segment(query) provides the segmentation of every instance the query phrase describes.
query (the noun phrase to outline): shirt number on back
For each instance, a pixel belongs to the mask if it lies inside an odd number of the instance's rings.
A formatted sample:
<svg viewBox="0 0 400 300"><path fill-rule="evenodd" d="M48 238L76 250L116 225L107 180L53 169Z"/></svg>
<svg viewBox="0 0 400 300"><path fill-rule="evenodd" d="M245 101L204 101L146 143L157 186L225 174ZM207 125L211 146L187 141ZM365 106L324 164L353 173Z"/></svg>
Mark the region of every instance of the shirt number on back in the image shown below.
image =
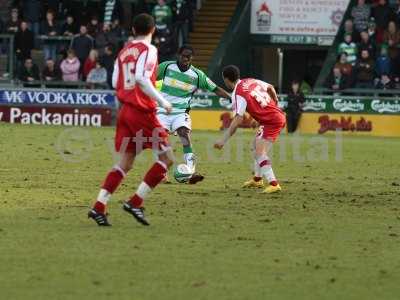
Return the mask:
<svg viewBox="0 0 400 300"><path fill-rule="evenodd" d="M268 94L266 89L263 89L263 87L259 85L257 85L251 92L250 94L260 105L263 108L267 107L268 105L271 100Z"/></svg>
<svg viewBox="0 0 400 300"><path fill-rule="evenodd" d="M122 65L124 81L124 89L129 90L134 88L135 86L135 62L129 62L122 64Z"/></svg>

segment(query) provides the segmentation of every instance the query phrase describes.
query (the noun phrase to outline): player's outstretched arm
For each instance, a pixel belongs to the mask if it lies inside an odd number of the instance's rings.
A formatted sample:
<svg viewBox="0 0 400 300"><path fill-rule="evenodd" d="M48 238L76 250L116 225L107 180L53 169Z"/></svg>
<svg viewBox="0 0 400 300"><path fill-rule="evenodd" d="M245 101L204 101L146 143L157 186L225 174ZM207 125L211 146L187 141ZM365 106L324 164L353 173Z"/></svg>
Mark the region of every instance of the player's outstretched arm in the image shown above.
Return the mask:
<svg viewBox="0 0 400 300"><path fill-rule="evenodd" d="M230 94L222 88L218 86L217 86L215 90L214 89L214 93L220 97L228 99L231 99L231 94Z"/></svg>
<svg viewBox="0 0 400 300"><path fill-rule="evenodd" d="M243 120L243 116L241 116L237 114L233 119L229 128L226 130L222 139L215 142L214 147L218 149L222 149L223 147L227 142L230 138L230 137L234 135L238 127L239 127Z"/></svg>
<svg viewBox="0 0 400 300"><path fill-rule="evenodd" d="M146 78L142 77L140 78L136 78L136 80L143 92L150 97L158 102L159 105L164 108L167 112L167 113L171 113L172 107L169 101L165 100L163 96L157 90L154 86L149 78Z"/></svg>

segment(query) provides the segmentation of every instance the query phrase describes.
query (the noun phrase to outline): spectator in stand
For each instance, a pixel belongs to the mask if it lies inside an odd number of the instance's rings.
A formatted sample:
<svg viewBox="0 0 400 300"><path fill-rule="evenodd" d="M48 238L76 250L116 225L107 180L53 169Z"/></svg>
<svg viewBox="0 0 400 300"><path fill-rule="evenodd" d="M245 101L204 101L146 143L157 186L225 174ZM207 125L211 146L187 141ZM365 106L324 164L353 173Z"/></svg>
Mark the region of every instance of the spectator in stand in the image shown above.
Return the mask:
<svg viewBox="0 0 400 300"><path fill-rule="evenodd" d="M357 5L352 8L351 14L353 18L354 22L354 27L356 31L360 33L360 32L368 30L367 29L368 22L371 12L371 10L369 5L365 3L365 0L358 0Z"/></svg>
<svg viewBox="0 0 400 300"><path fill-rule="evenodd" d="M287 128L288 133L292 133L296 131L298 123L300 119L302 111L303 103L304 105L305 100L304 96L300 90L300 82L296 80L292 82L290 91L288 94L288 105L286 110Z"/></svg>
<svg viewBox="0 0 400 300"><path fill-rule="evenodd" d="M172 20L172 11L170 7L166 4L165 0L158 0L158 4L153 8L152 14L155 20L157 30L164 30L168 28L170 28Z"/></svg>
<svg viewBox="0 0 400 300"><path fill-rule="evenodd" d="M189 33L190 25L190 21L192 17L192 0L175 0L173 4L174 20L174 24L177 32L178 42L178 47L182 46L182 45L187 43Z"/></svg>
<svg viewBox="0 0 400 300"><path fill-rule="evenodd" d="M342 74L340 70L340 68L334 67L331 74L328 77L325 83L325 86L330 89L335 90L342 90L350 87L349 80L348 76Z"/></svg>
<svg viewBox="0 0 400 300"><path fill-rule="evenodd" d="M359 34L354 28L353 22L351 19L347 19L344 24L344 38L346 35L350 35L352 39L352 41L357 42L359 39Z"/></svg>
<svg viewBox="0 0 400 300"><path fill-rule="evenodd" d="M87 80L86 79L91 70L95 68L98 61L98 51L94 49L92 49L89 54L89 55L84 64L83 69L82 76L83 74L83 80Z"/></svg>
<svg viewBox="0 0 400 300"><path fill-rule="evenodd" d="M51 10L55 12L59 12L60 6L60 4L61 0L48 0L46 1L47 3L46 10Z"/></svg>
<svg viewBox="0 0 400 300"><path fill-rule="evenodd" d="M361 40L357 47L360 54L363 51L361 50L365 50L369 51L371 57L375 57L376 53L376 47L374 41L371 40L367 31L362 31L360 34Z"/></svg>
<svg viewBox="0 0 400 300"><path fill-rule="evenodd" d="M390 89L395 89L395 82L393 82L388 74L384 73L385 74L382 74L375 87L377 89L387 90Z"/></svg>
<svg viewBox="0 0 400 300"><path fill-rule="evenodd" d="M16 33L15 38L15 44L17 60L20 62L24 62L26 59L31 57L31 50L33 49L34 45L34 38L33 33L29 30L28 25L26 21L22 21L20 24L20 28L18 32Z"/></svg>
<svg viewBox="0 0 400 300"><path fill-rule="evenodd" d="M42 5L41 0L22 0L23 14L24 19L28 22L29 28L33 33L35 37L39 35L40 29L40 20L42 12ZM35 40L35 48L39 48L38 45L37 40Z"/></svg>
<svg viewBox="0 0 400 300"><path fill-rule="evenodd" d="M55 61L51 59L47 59L46 61L46 65L42 71L42 80L47 82L56 81L60 81L61 79L61 70L56 66Z"/></svg>
<svg viewBox="0 0 400 300"><path fill-rule="evenodd" d="M356 61L357 57L357 45L352 41L352 37L350 33L346 33L344 37L344 41L343 42L339 44L338 52L339 54L344 52L347 53L348 57L347 56L348 62L352 65L354 65Z"/></svg>
<svg viewBox="0 0 400 300"><path fill-rule="evenodd" d="M86 82L90 84L88 85L92 88L99 87L105 87L107 84L107 71L101 63L102 62L98 61L97 60L95 68L92 69L89 73Z"/></svg>
<svg viewBox="0 0 400 300"><path fill-rule="evenodd" d="M395 10L396 23L399 25L400 25L400 0L397 0L397 6Z"/></svg>
<svg viewBox="0 0 400 300"><path fill-rule="evenodd" d="M87 32L87 28L85 25L81 25L80 29L80 33L73 38L71 42L71 47L69 48L73 49L80 62L80 63L82 67L85 62L87 57L88 57L90 50L94 48L94 42L92 38Z"/></svg>
<svg viewBox="0 0 400 300"><path fill-rule="evenodd" d="M384 33L384 39L383 37L384 42L388 45L389 49L388 50L389 57L393 60L395 60L398 54L398 48L400 40L400 32L397 27L396 23L394 21L390 21L388 24L388 28L387 29Z"/></svg>
<svg viewBox="0 0 400 300"><path fill-rule="evenodd" d="M373 83L375 71L375 64L374 60L370 57L368 50L363 50L361 53L361 57L357 62L355 67L356 77L356 87L359 88L373 88Z"/></svg>
<svg viewBox="0 0 400 300"><path fill-rule="evenodd" d="M62 61L60 67L62 74L62 79L67 82L72 81L78 81L79 79L80 62L73 49L69 49L67 53L67 57Z"/></svg>
<svg viewBox="0 0 400 300"><path fill-rule="evenodd" d="M381 74L391 74L391 68L392 70L391 62L390 58L388 56L388 52L387 47L382 47L381 49L380 56L377 58L376 63L375 70L376 74L379 78L383 75Z"/></svg>
<svg viewBox="0 0 400 300"><path fill-rule="evenodd" d="M368 24L368 30L367 30L369 37L370 41L374 41L372 42L376 44L376 25L375 20L374 18L370 18L370 20Z"/></svg>
<svg viewBox="0 0 400 300"><path fill-rule="evenodd" d="M46 20L42 22L41 27L41 34L47 38L49 38L54 37L58 35L58 28L56 24L55 18L55 14L53 11L49 10L46 14ZM44 52L45 60L50 59L56 61L57 55L57 42L53 40L44 40L44 44L43 48Z"/></svg>
<svg viewBox="0 0 400 300"><path fill-rule="evenodd" d="M122 38L123 34L123 30L120 24L120 20L117 18L115 19L114 19L111 25L111 30L116 37L121 38Z"/></svg>
<svg viewBox="0 0 400 300"><path fill-rule="evenodd" d="M99 31L96 36L95 41L96 48L99 52L99 54L103 56L106 45L111 44L115 46L116 47L117 46L119 41L117 36L116 36L114 32L111 31L111 27L110 24L105 23L103 26L103 30Z"/></svg>
<svg viewBox="0 0 400 300"><path fill-rule="evenodd" d="M38 67L34 64L31 58L26 58L23 65L20 69L18 75L18 79L24 82L31 82L40 80L39 71Z"/></svg>
<svg viewBox="0 0 400 300"><path fill-rule="evenodd" d="M383 33L386 28L387 28L389 21L390 21L395 19L395 15L393 10L389 5L386 0L379 0L378 5L374 7L372 11L372 15L374 18L376 23L377 29L377 33L376 40L377 44L381 44L383 41Z"/></svg>
<svg viewBox="0 0 400 300"><path fill-rule="evenodd" d="M350 79L352 76L352 66L349 62L348 64L348 56L346 52L344 52L339 55L338 60L335 65L334 67L339 68L341 71L341 73L349 77Z"/></svg>
<svg viewBox="0 0 400 300"><path fill-rule="evenodd" d="M159 61L162 62L170 59L174 56L176 52L177 46L175 42L176 40L172 32L167 28L161 30L157 30L157 34L154 35L153 41L154 45L158 48Z"/></svg>
<svg viewBox="0 0 400 300"><path fill-rule="evenodd" d="M61 32L62 35L67 36L73 36L78 33L78 28L77 24L76 24L73 16L72 15L68 15L66 18L66 21L62 27Z"/></svg>
<svg viewBox="0 0 400 300"><path fill-rule="evenodd" d="M111 24L111 31L113 35L114 36L115 36L118 41L116 48L116 50L119 50L121 47L122 49L123 43L122 38L124 37L125 33L120 24L120 20L117 18L113 20L113 21Z"/></svg>
<svg viewBox="0 0 400 300"><path fill-rule="evenodd" d="M101 63L105 68L107 72L107 79L108 87L112 89L112 77L114 66L115 60L114 49L115 49L114 45L110 44L109 44L104 48L104 53L100 58Z"/></svg>
<svg viewBox="0 0 400 300"><path fill-rule="evenodd" d="M15 35L18 31L20 26L21 20L20 22L19 16L18 9L14 8L11 10L10 19L6 22L5 27L5 32L8 34L13 34Z"/></svg>
<svg viewBox="0 0 400 300"><path fill-rule="evenodd" d="M87 27L88 34L94 39L96 37L97 33L101 31L102 27L102 26L100 23L97 15L93 15L91 18L89 23Z"/></svg>
<svg viewBox="0 0 400 300"><path fill-rule="evenodd" d="M18 9L13 9L11 10L10 17L4 25L2 29L2 33L10 34L15 36L15 35L18 30L20 25L20 21L18 15ZM2 53L7 54L9 50L9 40L7 39L3 39L5 40L1 40L1 51Z"/></svg>

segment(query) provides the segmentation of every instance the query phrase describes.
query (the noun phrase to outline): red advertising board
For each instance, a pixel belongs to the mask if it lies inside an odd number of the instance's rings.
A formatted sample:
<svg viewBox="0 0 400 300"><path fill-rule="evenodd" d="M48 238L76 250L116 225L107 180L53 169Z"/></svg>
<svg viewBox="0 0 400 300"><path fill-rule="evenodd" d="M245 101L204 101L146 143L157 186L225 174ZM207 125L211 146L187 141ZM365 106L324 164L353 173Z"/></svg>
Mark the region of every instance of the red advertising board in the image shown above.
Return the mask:
<svg viewBox="0 0 400 300"><path fill-rule="evenodd" d="M104 126L110 126L112 123L112 110L108 108L82 108L60 107L49 107L27 106L0 106L0 121L2 122L26 124L49 125L76 126L93 126L97 127Z"/></svg>

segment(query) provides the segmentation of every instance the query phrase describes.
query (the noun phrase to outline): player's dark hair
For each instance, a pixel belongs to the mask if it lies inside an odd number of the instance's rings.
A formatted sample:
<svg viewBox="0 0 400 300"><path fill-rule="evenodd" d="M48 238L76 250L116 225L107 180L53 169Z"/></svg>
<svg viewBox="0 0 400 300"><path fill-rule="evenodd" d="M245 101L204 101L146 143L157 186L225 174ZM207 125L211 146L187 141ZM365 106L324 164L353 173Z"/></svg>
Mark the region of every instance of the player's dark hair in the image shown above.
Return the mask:
<svg viewBox="0 0 400 300"><path fill-rule="evenodd" d="M153 17L151 15L144 13L143 13L136 16L133 21L133 27L136 35L148 35L152 31L155 26L155 22Z"/></svg>
<svg viewBox="0 0 400 300"><path fill-rule="evenodd" d="M223 73L222 71L223 77L228 79L232 82L236 82L239 78L240 80L240 71L238 67L234 65L228 65L223 68Z"/></svg>
<svg viewBox="0 0 400 300"><path fill-rule="evenodd" d="M188 45L182 45L178 50L178 54L183 54L181 53L185 50L187 50L191 51L192 55L194 55L194 48L192 46Z"/></svg>

